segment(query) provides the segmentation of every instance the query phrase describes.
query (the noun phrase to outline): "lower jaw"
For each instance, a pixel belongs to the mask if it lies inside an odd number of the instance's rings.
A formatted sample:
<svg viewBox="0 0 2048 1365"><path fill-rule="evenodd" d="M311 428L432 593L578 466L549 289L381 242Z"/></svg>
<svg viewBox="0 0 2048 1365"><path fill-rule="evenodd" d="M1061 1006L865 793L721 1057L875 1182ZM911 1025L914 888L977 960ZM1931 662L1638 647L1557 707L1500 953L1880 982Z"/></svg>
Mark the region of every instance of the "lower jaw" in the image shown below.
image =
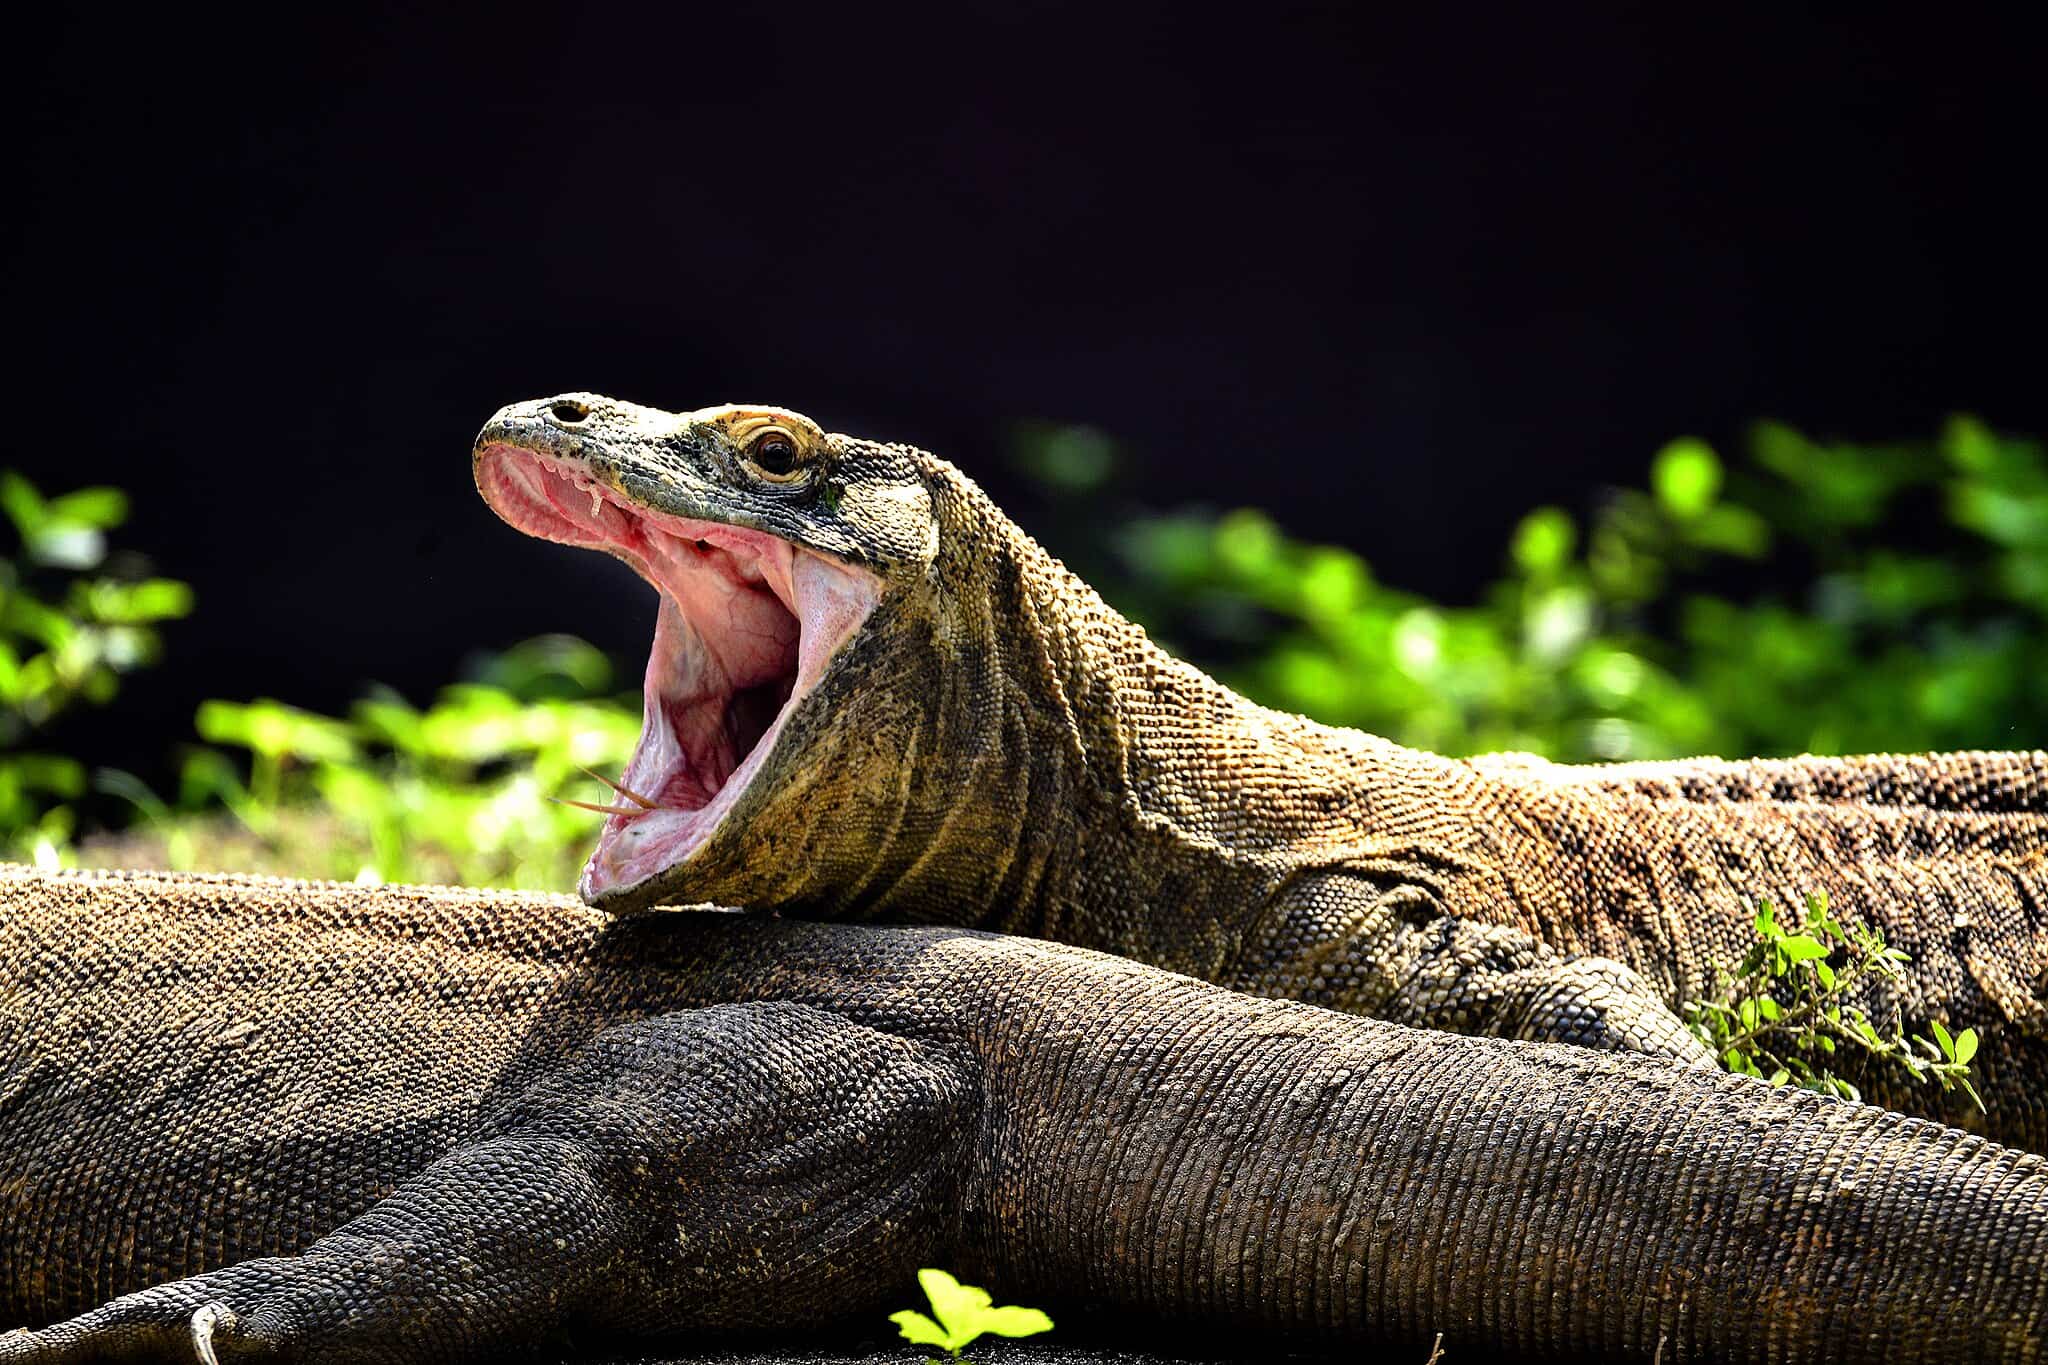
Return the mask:
<svg viewBox="0 0 2048 1365"><path fill-rule="evenodd" d="M683 866L721 827L741 798L778 740L795 699L780 711L749 753L706 804L696 809L662 808L625 818L623 823L607 831L588 861L579 882L579 894L593 903L630 896L635 889L673 869Z"/></svg>
<svg viewBox="0 0 2048 1365"><path fill-rule="evenodd" d="M714 741L665 709L681 678L704 678L703 667L717 668L716 676L730 678L733 656L714 654L703 644L704 621L686 620L665 588L643 691L644 725L648 727L621 783L654 801L657 809L612 818L579 878L579 893L588 901L630 910L687 892L688 876L668 874L689 862L732 816L774 750L799 702L821 684L834 656L872 614L882 586L875 576L800 554L794 561L787 604L801 625L778 669L756 656L739 675L758 679L726 694L724 713L705 724L705 730L745 734L748 708L776 706L764 730L706 802L694 809L662 803L679 770L706 772L709 765L689 759L691 741L700 748Z"/></svg>

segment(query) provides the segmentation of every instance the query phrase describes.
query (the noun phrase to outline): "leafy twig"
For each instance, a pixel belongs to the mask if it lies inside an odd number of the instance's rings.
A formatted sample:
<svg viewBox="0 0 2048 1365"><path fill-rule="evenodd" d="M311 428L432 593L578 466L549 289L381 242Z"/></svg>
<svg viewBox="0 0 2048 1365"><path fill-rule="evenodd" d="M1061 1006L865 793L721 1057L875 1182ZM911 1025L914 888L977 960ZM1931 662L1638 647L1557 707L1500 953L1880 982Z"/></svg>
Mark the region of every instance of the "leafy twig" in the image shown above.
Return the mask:
<svg viewBox="0 0 2048 1365"><path fill-rule="evenodd" d="M1780 923L1771 901L1759 901L1754 922L1758 939L1733 972L1720 972L1715 998L1689 1003L1686 1022L1731 1071L1850 1099L1862 1098L1853 1084L1833 1071L1832 1060L1843 1046L1896 1066L1917 1082L1936 1081L1945 1091L1960 1088L1982 1110L1983 1103L1970 1078L1969 1064L1978 1049L1978 1032L1968 1027L1953 1035L1940 1020L1928 1021L1932 1038L1907 1034L1896 1015L1882 1026L1851 999L1864 980L1901 981L1909 955L1886 945L1879 931L1867 925L1844 925L1832 916L1825 894L1807 896L1803 918L1789 927Z"/></svg>

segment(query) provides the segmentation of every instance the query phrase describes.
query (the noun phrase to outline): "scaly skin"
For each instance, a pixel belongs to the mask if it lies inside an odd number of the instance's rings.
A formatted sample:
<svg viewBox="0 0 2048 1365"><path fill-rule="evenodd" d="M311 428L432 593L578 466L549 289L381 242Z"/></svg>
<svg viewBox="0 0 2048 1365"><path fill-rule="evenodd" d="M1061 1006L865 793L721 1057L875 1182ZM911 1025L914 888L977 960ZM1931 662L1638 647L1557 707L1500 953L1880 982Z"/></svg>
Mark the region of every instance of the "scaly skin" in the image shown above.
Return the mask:
<svg viewBox="0 0 2048 1365"><path fill-rule="evenodd" d="M1079 949L942 929L866 929L704 913L614 921L565 898L163 874L50 874L0 867L0 1325L83 1314L56 1326L0 1336L7 1363L185 1355L199 1336L222 1358L449 1361L593 1325L638 1337L819 1320L899 1299L913 1267L938 1261L1029 1303L1073 1299L1273 1332L1291 1346L1386 1338L1551 1356L1795 1361L2035 1360L2048 1351L2048 1162L1925 1121L1639 1057L1457 1037L1250 997Z"/></svg>
<svg viewBox="0 0 2048 1365"><path fill-rule="evenodd" d="M604 888L593 903L623 913L674 900L790 908L814 915L970 924L1098 948L1251 992L1462 1032L1578 1042L1704 1060L1674 1014L1746 951L1757 898L1791 907L1824 890L1841 920L1872 924L1913 959L1903 988L1871 984L1857 1003L1922 1031L1930 1020L1980 1028L1979 1085L1991 1109L1845 1063L1867 1098L2048 1150L2048 755L1980 753L1566 767L1514 754L1456 761L1261 708L1158 649L1010 521L956 468L919 450L819 432L806 418L769 409L713 409L678 415L580 393L506 408L478 436L476 462L544 456L650 511L756 529L873 571L884 585L878 605L796 709L759 771L701 847L639 884ZM797 477L770 487L746 464L745 436L769 420L805 434Z"/></svg>

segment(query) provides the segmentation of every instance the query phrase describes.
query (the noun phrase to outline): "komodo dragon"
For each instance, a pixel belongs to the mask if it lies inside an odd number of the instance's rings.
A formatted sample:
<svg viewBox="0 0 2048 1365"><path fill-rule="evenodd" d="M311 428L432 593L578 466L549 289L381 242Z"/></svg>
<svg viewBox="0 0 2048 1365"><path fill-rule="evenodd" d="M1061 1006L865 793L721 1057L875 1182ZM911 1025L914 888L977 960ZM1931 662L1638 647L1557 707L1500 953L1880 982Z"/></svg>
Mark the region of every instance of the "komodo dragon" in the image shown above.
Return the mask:
<svg viewBox="0 0 2048 1365"><path fill-rule="evenodd" d="M1989 1115L1927 1087L1845 1067L1868 1098L2048 1148L2048 755L1991 753L1567 767L1520 755L1456 761L1259 707L1159 649L1016 527L952 465L916 449L833 435L780 408L720 407L677 415L581 392L503 408L476 439L474 477L493 509L526 533L618 555L661 591L645 687L645 729L580 885L588 901L618 912L681 899L836 916L965 923L1103 949L1240 989L1431 1027L1704 1057L1673 1011L1744 955L1758 897L1789 907L1825 891L1842 919L1872 924L1913 960L1902 989L1873 982L1858 1004L1921 1031L1931 1019L1984 1032L1976 1064Z"/></svg>
<svg viewBox="0 0 2048 1365"><path fill-rule="evenodd" d="M0 1337L6 1365L189 1354L198 1339L220 1358L447 1361L568 1330L643 1336L798 1323L901 1303L915 1266L937 1262L1031 1302L1090 1301L1202 1325L1259 1328L1292 1346L1383 1338L1556 1356L1679 1360L2036 1360L2048 1355L2048 1162L1924 1120L1635 1056L1458 1037L1243 995L1090 951L946 928L873 928L707 913L616 920L563 897L147 873L42 873L0 866L0 1327L82 1313L64 1324Z"/></svg>

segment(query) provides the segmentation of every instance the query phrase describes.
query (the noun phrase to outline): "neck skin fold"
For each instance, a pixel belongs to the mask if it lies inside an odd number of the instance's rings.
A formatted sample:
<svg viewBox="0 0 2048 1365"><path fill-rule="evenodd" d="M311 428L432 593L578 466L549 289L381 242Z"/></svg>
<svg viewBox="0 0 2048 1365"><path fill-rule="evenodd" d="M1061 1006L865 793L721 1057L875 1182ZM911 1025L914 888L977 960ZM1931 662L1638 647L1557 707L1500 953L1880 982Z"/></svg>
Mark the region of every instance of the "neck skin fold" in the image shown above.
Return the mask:
<svg viewBox="0 0 2048 1365"><path fill-rule="evenodd" d="M957 564L940 566L936 581L965 586L940 600L937 646L945 659L932 705L952 763L936 799L943 851L902 870L887 894L892 910L914 903L956 923L971 904L980 926L1081 944L1197 975L1214 975L1231 959L1270 898L1297 869L1296 839L1352 812L1400 801L1397 785L1380 784L1371 756L1408 754L1391 743L1267 711L1165 653L1041 548L1005 522L1002 533L947 535L942 543L965 547Z"/></svg>

